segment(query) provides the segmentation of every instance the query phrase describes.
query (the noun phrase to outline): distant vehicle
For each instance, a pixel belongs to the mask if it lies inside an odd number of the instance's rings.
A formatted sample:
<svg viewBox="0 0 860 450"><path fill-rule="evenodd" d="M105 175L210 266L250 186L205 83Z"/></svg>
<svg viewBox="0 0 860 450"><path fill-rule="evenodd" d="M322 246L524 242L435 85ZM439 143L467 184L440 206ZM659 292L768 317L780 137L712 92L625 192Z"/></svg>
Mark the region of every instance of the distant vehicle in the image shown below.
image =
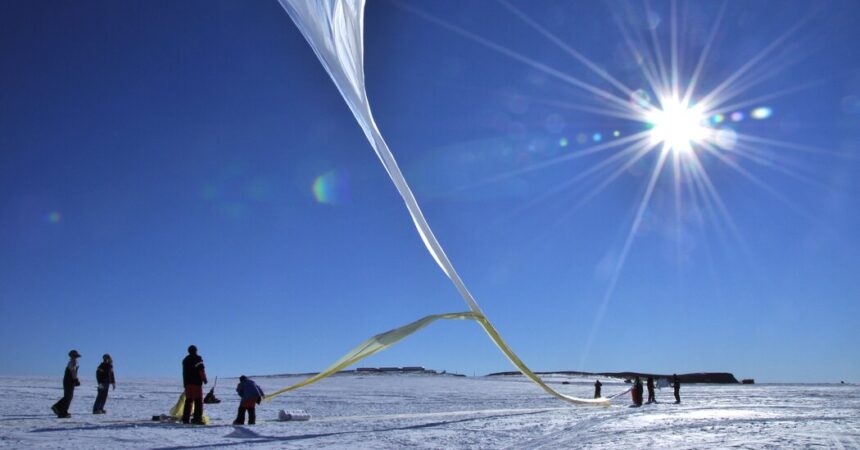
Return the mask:
<svg viewBox="0 0 860 450"><path fill-rule="evenodd" d="M754 380L755 379L743 379L742 381L741 379L741 384L748 384L750 385L755 383Z"/></svg>

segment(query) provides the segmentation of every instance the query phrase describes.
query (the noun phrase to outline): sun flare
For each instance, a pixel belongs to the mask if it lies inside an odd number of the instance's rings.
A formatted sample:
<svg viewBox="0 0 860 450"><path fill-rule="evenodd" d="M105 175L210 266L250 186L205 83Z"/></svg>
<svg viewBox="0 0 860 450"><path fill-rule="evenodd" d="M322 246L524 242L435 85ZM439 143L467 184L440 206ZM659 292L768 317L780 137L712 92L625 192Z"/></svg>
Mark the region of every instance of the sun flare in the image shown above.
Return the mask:
<svg viewBox="0 0 860 450"><path fill-rule="evenodd" d="M687 154L693 151L694 146L700 145L708 139L711 130L707 125L707 116L699 106L691 106L674 98L667 98L660 101L662 108L652 108L645 115L645 122L651 125L650 140L653 145L663 145L677 155Z"/></svg>

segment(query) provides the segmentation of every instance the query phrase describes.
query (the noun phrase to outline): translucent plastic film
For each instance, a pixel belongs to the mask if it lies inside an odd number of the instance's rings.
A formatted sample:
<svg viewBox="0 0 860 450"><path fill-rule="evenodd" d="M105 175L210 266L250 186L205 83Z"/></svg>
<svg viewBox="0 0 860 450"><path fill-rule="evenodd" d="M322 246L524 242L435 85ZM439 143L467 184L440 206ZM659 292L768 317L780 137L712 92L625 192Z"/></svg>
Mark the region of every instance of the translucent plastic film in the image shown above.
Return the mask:
<svg viewBox="0 0 860 450"><path fill-rule="evenodd" d="M439 319L447 319L451 320L462 319L476 319L476 314L472 312L463 312L443 314L430 315L406 325L375 336L360 344L326 369L318 374L295 384L279 390L266 396L267 401L281 394L313 383L336 373L363 359L389 347L422 328Z"/></svg>
<svg viewBox="0 0 860 450"><path fill-rule="evenodd" d="M474 315L473 319L478 321L496 345L521 372L549 393L561 399L580 404L607 404L605 399L581 399L567 396L556 391L547 385L529 369L507 345L487 319L449 260L442 247L435 237L395 160L373 119L365 88L363 60L363 38L364 0L278 0L299 28L344 98L402 198L421 238L432 257L454 285ZM427 324L410 331L408 335ZM423 321L426 317L412 324Z"/></svg>

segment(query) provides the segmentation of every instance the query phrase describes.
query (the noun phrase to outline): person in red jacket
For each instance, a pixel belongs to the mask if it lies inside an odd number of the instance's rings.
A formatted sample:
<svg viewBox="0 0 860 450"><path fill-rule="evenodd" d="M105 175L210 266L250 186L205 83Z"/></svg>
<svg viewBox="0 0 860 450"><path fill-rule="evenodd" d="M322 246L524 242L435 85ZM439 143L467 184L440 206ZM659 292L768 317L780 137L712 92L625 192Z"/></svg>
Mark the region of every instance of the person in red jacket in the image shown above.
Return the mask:
<svg viewBox="0 0 860 450"><path fill-rule="evenodd" d="M651 404L652 403L656 403L655 393L654 388L655 390L655 385L654 380L652 376L648 376L646 384L648 394L648 398L647 403Z"/></svg>
<svg viewBox="0 0 860 450"><path fill-rule="evenodd" d="M193 419L189 423L198 424L203 424L203 390L202 385L208 383L202 357L197 354L197 349L195 345L188 346L188 355L184 358L182 363L183 369L183 381L185 389L185 400L183 412L181 421L188 425L190 417L192 406L194 411Z"/></svg>

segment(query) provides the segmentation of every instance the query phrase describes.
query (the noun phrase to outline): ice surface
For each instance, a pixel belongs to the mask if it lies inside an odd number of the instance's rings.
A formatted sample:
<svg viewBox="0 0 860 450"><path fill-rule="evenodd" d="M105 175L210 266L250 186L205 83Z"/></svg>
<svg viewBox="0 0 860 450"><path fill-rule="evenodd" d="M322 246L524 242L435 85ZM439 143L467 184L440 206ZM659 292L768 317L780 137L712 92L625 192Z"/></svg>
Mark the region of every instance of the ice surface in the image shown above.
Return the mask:
<svg viewBox="0 0 860 450"><path fill-rule="evenodd" d="M58 419L50 413L50 405L63 395L59 378L0 377L0 448L200 448L215 447L258 448L514 448L706 448L739 446L745 448L795 448L799 447L860 448L860 387L853 385L683 385L681 405L666 402L630 409L628 394L617 399L611 407L573 406L552 398L522 377L473 378L423 375L351 375L333 377L258 406L256 426L235 427L231 424L239 402L232 390L235 380L225 379L216 393L223 403L205 406L213 425L202 427L150 422L151 416L166 413L181 392L177 380L120 380L117 390L110 393L106 415L90 415L96 389L93 379L84 379L71 406L72 419ZM591 379L555 376L545 378L565 394L588 397L592 392ZM276 419L280 409L304 409L312 416L309 422L281 422ZM300 377L256 377L256 381L268 392L298 381ZM603 393L609 395L622 391L629 385L604 379ZM657 401L672 401L671 388L657 391Z"/></svg>

